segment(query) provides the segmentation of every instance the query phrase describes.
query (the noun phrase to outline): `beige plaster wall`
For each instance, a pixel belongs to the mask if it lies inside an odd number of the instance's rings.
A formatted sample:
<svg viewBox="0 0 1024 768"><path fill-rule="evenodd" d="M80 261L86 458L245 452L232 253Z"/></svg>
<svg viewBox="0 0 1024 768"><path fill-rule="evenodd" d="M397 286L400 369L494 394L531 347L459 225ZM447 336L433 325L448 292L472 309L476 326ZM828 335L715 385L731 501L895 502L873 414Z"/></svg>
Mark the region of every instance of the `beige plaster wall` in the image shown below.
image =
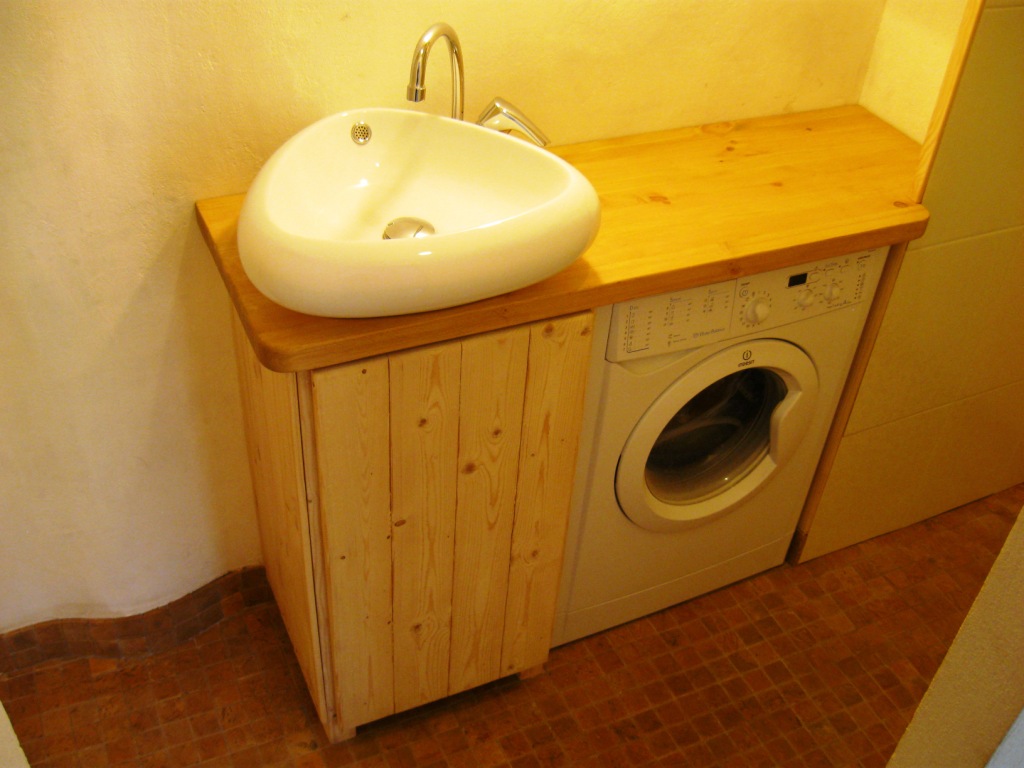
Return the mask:
<svg viewBox="0 0 1024 768"><path fill-rule="evenodd" d="M860 99L861 104L920 143L924 141L940 89L952 47L966 7L966 0L929 0L926 4L918 0L887 0Z"/></svg>
<svg viewBox="0 0 1024 768"><path fill-rule="evenodd" d="M403 96L413 42L430 23L443 19L456 26L466 53L467 115L475 115L494 94L520 105L558 143L859 101L886 0L638 0L523 0L512 6L469 0L396 0L386 3L313 0L7 0L0 4L0 348L4 363L0 371L0 631L55 617L129 615L172 600L228 570L260 560L246 465L224 293L199 237L192 213L193 200L243 191L271 152L295 131L322 116L357 105L406 106ZM444 57L430 66L427 111L448 112Z"/></svg>
<svg viewBox="0 0 1024 768"><path fill-rule="evenodd" d="M29 765L21 748L6 712L0 703L0 764L6 768L28 768Z"/></svg>
<svg viewBox="0 0 1024 768"><path fill-rule="evenodd" d="M933 216L924 237L909 247L853 409L804 547L803 558L809 558L913 523L1024 480L1024 355L1024 313L1020 312L1019 287L1024 281L1024 72L1024 0L992 0L983 11L923 201Z"/></svg>

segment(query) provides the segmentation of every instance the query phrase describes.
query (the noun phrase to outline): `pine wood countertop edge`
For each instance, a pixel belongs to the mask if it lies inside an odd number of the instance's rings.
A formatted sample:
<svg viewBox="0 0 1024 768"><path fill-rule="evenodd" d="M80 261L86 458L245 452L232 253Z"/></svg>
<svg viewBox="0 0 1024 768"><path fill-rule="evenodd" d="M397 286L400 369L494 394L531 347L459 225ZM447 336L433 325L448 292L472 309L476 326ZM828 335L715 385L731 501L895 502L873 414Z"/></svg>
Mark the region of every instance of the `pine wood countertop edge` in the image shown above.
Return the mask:
<svg viewBox="0 0 1024 768"><path fill-rule="evenodd" d="M204 200L196 204L200 228L259 360L270 369L289 372L320 368L404 349L569 314L625 300L672 291L916 239L925 231L929 213L911 197L921 146L857 105L823 110L650 133L553 148L553 152L577 167L592 182L602 201L602 224L594 244L573 265L544 281L512 293L449 309L390 318L337 319L308 316L278 306L258 292L247 278L237 255L237 222L244 194Z"/></svg>

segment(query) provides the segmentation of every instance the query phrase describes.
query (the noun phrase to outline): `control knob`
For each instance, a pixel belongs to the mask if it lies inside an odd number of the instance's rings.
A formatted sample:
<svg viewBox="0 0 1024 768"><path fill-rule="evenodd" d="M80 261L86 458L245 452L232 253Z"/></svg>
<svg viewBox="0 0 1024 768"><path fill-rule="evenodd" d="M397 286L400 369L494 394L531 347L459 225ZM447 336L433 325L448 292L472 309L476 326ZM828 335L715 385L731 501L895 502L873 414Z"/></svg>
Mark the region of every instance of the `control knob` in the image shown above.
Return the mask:
<svg viewBox="0 0 1024 768"><path fill-rule="evenodd" d="M811 306L815 300L814 292L808 289L803 289L797 297L796 302L797 306L801 308L806 308Z"/></svg>
<svg viewBox="0 0 1024 768"><path fill-rule="evenodd" d="M762 296L755 296L750 301L743 309L743 317L744 321L751 325L757 325L764 321L768 316L770 311L770 301L766 298Z"/></svg>
<svg viewBox="0 0 1024 768"><path fill-rule="evenodd" d="M841 297L842 291L842 285L834 282L825 287L824 296L827 302L832 302L836 301Z"/></svg>

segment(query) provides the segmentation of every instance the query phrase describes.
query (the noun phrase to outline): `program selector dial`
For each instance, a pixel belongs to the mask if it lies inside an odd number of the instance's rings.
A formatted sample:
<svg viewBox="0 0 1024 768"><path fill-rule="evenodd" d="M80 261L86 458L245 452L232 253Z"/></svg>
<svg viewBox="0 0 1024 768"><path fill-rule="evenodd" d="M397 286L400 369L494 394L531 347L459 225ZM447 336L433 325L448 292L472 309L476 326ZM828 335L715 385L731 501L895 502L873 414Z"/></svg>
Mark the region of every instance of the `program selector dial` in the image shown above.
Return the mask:
<svg viewBox="0 0 1024 768"><path fill-rule="evenodd" d="M763 294L755 294L747 302L742 311L742 317L745 322L750 325L757 325L764 321L769 315L771 307L771 303L770 296Z"/></svg>

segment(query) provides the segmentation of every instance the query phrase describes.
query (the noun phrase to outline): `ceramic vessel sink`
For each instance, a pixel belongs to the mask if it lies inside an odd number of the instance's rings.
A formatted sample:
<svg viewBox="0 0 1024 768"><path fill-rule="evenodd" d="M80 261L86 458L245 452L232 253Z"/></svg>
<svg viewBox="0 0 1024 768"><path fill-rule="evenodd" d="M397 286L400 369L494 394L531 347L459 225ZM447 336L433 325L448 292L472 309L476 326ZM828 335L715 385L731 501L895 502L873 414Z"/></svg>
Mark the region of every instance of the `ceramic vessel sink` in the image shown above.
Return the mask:
<svg viewBox="0 0 1024 768"><path fill-rule="evenodd" d="M501 294L535 283L565 268L583 253L595 236L599 221L599 199L589 182L572 166L541 148L474 124L406 110L375 108L343 112L316 122L287 141L262 168L248 193L239 219L238 244L242 266L253 284L270 299L298 312L329 317L366 317L405 314L454 306Z"/></svg>

